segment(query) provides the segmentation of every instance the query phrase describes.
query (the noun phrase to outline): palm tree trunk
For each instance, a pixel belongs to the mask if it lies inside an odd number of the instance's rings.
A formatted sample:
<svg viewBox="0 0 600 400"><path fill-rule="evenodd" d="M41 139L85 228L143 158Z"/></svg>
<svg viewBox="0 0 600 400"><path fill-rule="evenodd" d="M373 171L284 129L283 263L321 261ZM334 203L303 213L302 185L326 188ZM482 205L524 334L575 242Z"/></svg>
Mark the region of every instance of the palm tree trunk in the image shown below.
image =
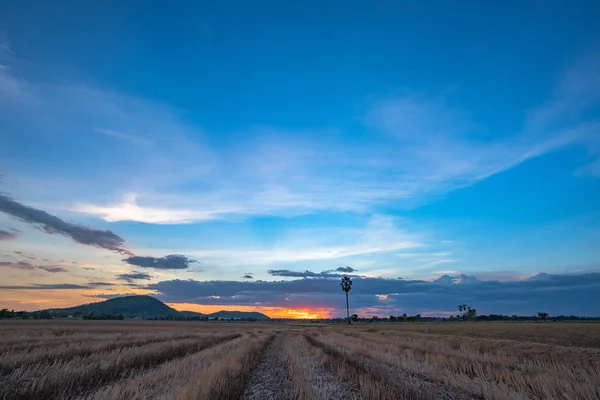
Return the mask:
<svg viewBox="0 0 600 400"><path fill-rule="evenodd" d="M351 325L349 313L349 306L348 297L348 293L346 290L346 297L347 309L347 313L348 323Z"/></svg>

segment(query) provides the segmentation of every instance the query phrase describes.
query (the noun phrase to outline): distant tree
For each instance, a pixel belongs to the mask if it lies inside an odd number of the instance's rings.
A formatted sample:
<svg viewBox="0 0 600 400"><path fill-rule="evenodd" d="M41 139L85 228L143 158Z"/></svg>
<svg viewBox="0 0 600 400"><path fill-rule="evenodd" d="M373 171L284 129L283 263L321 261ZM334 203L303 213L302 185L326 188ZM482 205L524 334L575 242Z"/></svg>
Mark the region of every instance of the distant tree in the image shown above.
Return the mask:
<svg viewBox="0 0 600 400"><path fill-rule="evenodd" d="M389 319L391 322L394 322L398 321L398 318L394 316L390 316Z"/></svg>
<svg viewBox="0 0 600 400"><path fill-rule="evenodd" d="M462 318L463 321L470 320L472 320L476 318L477 312L476 310L465 304L463 304L458 306L459 311L462 312L462 316L457 316L458 318Z"/></svg>
<svg viewBox="0 0 600 400"><path fill-rule="evenodd" d="M477 316L477 310L473 308L469 307L468 306L467 315L467 319L471 320L475 320Z"/></svg>
<svg viewBox="0 0 600 400"><path fill-rule="evenodd" d="M544 321L548 318L548 313L544 312L538 312L538 317Z"/></svg>
<svg viewBox="0 0 600 400"><path fill-rule="evenodd" d="M357 322L359 317L358 316L356 313L351 316L352 321Z"/></svg>
<svg viewBox="0 0 600 400"><path fill-rule="evenodd" d="M341 283L340 285L342 289L345 293L346 295L347 315L348 320L348 324L351 324L350 320L349 307L348 293L351 289L352 285L352 279L349 277L345 276L341 278Z"/></svg>

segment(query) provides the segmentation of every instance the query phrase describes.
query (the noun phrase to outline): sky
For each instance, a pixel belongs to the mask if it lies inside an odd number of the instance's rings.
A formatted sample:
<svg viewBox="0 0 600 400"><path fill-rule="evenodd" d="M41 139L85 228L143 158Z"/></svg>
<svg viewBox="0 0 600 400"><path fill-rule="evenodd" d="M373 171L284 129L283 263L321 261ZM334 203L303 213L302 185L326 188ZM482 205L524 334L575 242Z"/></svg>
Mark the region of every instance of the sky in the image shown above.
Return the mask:
<svg viewBox="0 0 600 400"><path fill-rule="evenodd" d="M600 23L600 3L592 1L426 2L378 0L370 2L349 1L165 2L112 1L0 2L0 308L27 310L72 306L128 294L151 294L178 309L205 312L226 310L260 311L274 317L310 318L344 316L346 300L338 281L344 274L354 278L349 307L360 316L411 314L456 316L458 304L468 304L482 313L600 315Z"/></svg>

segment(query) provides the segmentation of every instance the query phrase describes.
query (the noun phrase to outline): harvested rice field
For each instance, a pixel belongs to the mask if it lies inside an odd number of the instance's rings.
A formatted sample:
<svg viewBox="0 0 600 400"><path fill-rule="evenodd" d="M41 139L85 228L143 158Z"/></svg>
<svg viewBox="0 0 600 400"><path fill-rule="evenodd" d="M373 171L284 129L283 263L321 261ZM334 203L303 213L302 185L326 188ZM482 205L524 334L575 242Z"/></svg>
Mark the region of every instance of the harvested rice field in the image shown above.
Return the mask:
<svg viewBox="0 0 600 400"><path fill-rule="evenodd" d="M202 322L122 321L2 321L0 325L0 399L175 399L179 400L198 399L559 399L600 399L600 323L508 323L358 324L352 325Z"/></svg>

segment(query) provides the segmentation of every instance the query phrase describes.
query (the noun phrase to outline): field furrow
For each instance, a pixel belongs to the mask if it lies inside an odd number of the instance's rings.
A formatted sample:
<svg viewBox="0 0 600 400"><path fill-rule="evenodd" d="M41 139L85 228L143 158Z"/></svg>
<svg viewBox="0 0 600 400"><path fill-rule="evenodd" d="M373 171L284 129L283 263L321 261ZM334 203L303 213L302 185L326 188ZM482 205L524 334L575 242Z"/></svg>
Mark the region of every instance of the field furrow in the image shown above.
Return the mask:
<svg viewBox="0 0 600 400"><path fill-rule="evenodd" d="M221 400L238 399L243 395L245 385L251 373L258 364L262 354L275 335L266 333L257 335L252 334L248 339L243 341L239 345L223 358L209 361L200 372L191 375L183 387L176 391L173 397L174 400Z"/></svg>
<svg viewBox="0 0 600 400"><path fill-rule="evenodd" d="M124 340L120 340L108 341L104 340L80 343L68 343L29 350L12 353L4 354L0 360L0 374L5 374L19 367L29 365L51 363L58 360L65 361L78 357L86 357L96 353L107 352L124 348L130 348L139 347L151 344L177 340L200 338L201 335L188 335L148 337L130 337Z"/></svg>
<svg viewBox="0 0 600 400"><path fill-rule="evenodd" d="M178 359L166 362L155 368L119 381L77 398L77 400L119 400L123 399L136 400L166 400L172 398L174 392L190 380L192 375L200 372L208 363L221 359L237 349L242 341L247 340L246 335L236 338Z"/></svg>
<svg viewBox="0 0 600 400"><path fill-rule="evenodd" d="M333 345L326 343L326 338L307 335L306 339L313 346L320 348L327 356L327 361L329 365L336 373L349 379L357 385L363 397L369 399L397 399L401 400L424 399L438 399L457 400L478 398L463 392L454 390L435 382L431 382L410 374L403 370L394 369L363 354L355 352L344 346Z"/></svg>
<svg viewBox="0 0 600 400"><path fill-rule="evenodd" d="M390 365L403 368L414 374L421 374L429 378L457 388L469 389L470 393L483 396L509 398L519 398L523 396L538 398L570 398L568 394L583 399L594 399L600 397L597 384L600 378L599 370L595 366L600 360L597 350L532 344L538 351L524 350L520 352L522 343L503 341L499 349L492 344L485 344L486 349L481 349L479 339L470 344L471 339L461 339L460 346L453 346L430 335L423 335L419 338L386 337L370 334L361 334L353 338L353 349L373 357ZM347 337L338 338L337 343L347 342ZM562 356L562 362L559 361L558 355Z"/></svg>
<svg viewBox="0 0 600 400"><path fill-rule="evenodd" d="M24 399L34 399L63 398L78 394L111 381L122 379L133 373L185 355L192 352L196 352L222 342L239 336L239 334L232 334L194 339L185 339L129 348L122 348L108 352L96 353L86 357L79 357L66 361L58 361L52 364L27 365L16 369L8 375L3 376L0 382L0 398L15 400Z"/></svg>
<svg viewBox="0 0 600 400"><path fill-rule="evenodd" d="M283 351L294 387L296 396L299 400L359 400L362 398L360 392L356 386L336 375L332 373L326 362L327 355L320 348L309 345L304 337L296 335L287 335L284 341L284 347Z"/></svg>

